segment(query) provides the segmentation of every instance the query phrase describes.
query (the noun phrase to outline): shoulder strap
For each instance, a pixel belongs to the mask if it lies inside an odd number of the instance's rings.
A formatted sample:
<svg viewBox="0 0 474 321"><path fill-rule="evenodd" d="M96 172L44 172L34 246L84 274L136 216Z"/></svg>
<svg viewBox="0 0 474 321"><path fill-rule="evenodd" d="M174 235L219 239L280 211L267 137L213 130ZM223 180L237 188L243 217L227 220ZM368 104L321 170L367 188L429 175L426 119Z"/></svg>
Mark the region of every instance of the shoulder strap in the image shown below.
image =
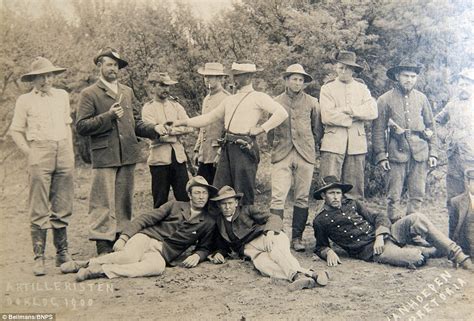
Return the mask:
<svg viewBox="0 0 474 321"><path fill-rule="evenodd" d="M238 108L244 100L251 92L246 93L244 96L238 103L232 114L230 119L225 129L225 132L229 132L229 130L231 123Z"/></svg>

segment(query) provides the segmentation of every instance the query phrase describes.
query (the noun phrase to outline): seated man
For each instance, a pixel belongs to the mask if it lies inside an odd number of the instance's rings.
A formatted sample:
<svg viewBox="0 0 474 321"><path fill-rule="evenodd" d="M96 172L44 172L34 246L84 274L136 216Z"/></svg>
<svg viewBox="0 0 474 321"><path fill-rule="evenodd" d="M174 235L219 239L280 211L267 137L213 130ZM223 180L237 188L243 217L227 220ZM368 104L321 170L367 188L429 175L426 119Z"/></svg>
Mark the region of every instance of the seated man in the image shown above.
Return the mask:
<svg viewBox="0 0 474 321"><path fill-rule="evenodd" d="M368 261L373 261L398 266L413 268L424 265L429 257L435 255L447 255L450 260L464 268L468 269L472 268L469 257L464 254L459 246L436 228L424 214L414 213L399 220L395 223L391 224L386 214L376 213L370 211L359 202L348 198L344 198L344 194L352 189L352 185L340 183L335 176L329 176L324 179L322 186L314 192L313 196L317 199L326 201L324 207L314 220L313 225L316 241L315 253L321 258L327 261L327 266L336 266L341 263L339 257L330 247L329 239L345 250L352 257ZM419 235L435 248L421 247L405 247L414 237Z"/></svg>
<svg viewBox="0 0 474 321"><path fill-rule="evenodd" d="M215 226L215 220L208 214L207 205L209 197L215 195L218 189L208 183L202 176L196 176L187 183L186 188L190 201L186 202L178 201L170 201L146 214L141 215L130 222L114 245L114 252L85 261L71 261L61 265L61 272L66 273L77 272L76 281L80 282L89 279L104 277L112 278L119 277L135 277L160 275L168 265L189 247L196 244L195 252L183 261L184 266L190 268L194 267L208 256L212 245Z"/></svg>
<svg viewBox="0 0 474 321"><path fill-rule="evenodd" d="M328 282L328 276L326 272L318 273L302 268L296 258L291 255L289 238L282 232L283 224L282 219L277 215L261 212L254 206L250 205L238 206L243 195L234 191L230 186L224 186L219 191L217 196L210 201L216 201L222 213L217 219L218 238L217 243L217 251L209 257L210 261L216 264L225 263L225 258L232 250L236 252L242 257L249 257L257 270L265 276L288 280L292 282L288 288L292 291L307 288L314 288L317 284L324 287Z"/></svg>
<svg viewBox="0 0 474 321"><path fill-rule="evenodd" d="M453 225L455 226L453 236L453 240L459 244L463 251L472 257L474 249L474 169L469 169L465 171L464 177L467 183L467 187L465 192L451 199L450 202L453 209Z"/></svg>

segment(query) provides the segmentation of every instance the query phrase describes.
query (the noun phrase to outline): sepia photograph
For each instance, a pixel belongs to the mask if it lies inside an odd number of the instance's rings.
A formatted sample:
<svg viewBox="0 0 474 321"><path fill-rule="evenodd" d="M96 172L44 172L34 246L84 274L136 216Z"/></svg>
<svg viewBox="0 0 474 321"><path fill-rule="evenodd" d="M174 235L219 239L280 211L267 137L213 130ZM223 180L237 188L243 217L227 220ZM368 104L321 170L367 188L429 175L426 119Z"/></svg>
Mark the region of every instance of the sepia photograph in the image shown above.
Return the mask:
<svg viewBox="0 0 474 321"><path fill-rule="evenodd" d="M474 320L474 3L469 0L0 0L0 320L232 320L411 321Z"/></svg>

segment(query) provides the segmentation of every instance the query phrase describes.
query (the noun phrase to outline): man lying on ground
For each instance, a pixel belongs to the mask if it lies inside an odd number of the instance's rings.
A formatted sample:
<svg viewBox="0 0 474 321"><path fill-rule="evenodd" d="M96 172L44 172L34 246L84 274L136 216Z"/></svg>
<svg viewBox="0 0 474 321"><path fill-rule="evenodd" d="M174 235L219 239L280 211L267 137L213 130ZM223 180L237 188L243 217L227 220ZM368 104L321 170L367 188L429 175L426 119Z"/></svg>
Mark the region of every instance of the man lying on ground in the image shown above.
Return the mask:
<svg viewBox="0 0 474 321"><path fill-rule="evenodd" d="M420 213L414 213L399 220L395 223L391 224L386 214L372 212L357 201L344 197L345 193L352 189L352 185L340 183L335 176L329 176L324 179L321 187L315 191L313 195L316 199L324 200L325 204L323 208L313 221L313 226L316 239L315 253L321 258L327 261L327 266L336 266L341 262L338 256L330 247L329 239L345 250L352 257L368 261L412 268L424 265L429 257L447 255L450 260L466 269L472 269L472 264L469 258L455 242L451 240L435 227L426 216ZM414 237L419 235L434 247L403 247L411 242Z"/></svg>
<svg viewBox="0 0 474 321"><path fill-rule="evenodd" d="M211 185L201 176L197 176L188 181L186 188L190 201L186 202L178 201L170 201L148 213L139 216L130 222L114 245L114 252L85 261L72 261L62 265L60 270L64 273L72 273L77 272L75 281L79 282L89 279L104 277L110 278L121 277L131 277L154 276L162 274L167 266L192 245L196 245L194 252L183 261L183 266L190 268L195 267L209 255L212 244L215 227L215 221L209 214L207 208L208 198L216 193L217 189Z"/></svg>
<svg viewBox="0 0 474 321"><path fill-rule="evenodd" d="M217 251L209 257L210 261L216 264L225 263L225 258L231 251L235 251L242 257L247 257L251 259L256 269L265 276L288 280L292 282L289 286L290 291L313 288L317 285L324 286L328 283L328 276L326 272L315 272L302 268L297 260L290 252L290 243L288 238L282 230L283 226L282 219L277 215L261 212L254 206L248 205L240 206L239 203L243 195L234 191L230 186L224 186L219 190L218 195L210 200L217 202L222 214L217 219L218 238L217 243Z"/></svg>

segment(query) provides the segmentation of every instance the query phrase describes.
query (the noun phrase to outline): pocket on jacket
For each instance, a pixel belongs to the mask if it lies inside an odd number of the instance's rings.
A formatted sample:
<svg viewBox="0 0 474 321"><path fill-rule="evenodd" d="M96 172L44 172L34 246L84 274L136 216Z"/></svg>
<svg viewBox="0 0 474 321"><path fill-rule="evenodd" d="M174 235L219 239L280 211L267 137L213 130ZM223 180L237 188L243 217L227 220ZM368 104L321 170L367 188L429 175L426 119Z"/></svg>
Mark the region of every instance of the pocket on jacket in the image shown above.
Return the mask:
<svg viewBox="0 0 474 321"><path fill-rule="evenodd" d="M91 150L95 150L105 148L109 147L108 146L108 135L103 135L105 136L97 136L92 139L91 140Z"/></svg>
<svg viewBox="0 0 474 321"><path fill-rule="evenodd" d="M358 132L359 136L366 136L366 132L364 127L363 126L358 128Z"/></svg>

